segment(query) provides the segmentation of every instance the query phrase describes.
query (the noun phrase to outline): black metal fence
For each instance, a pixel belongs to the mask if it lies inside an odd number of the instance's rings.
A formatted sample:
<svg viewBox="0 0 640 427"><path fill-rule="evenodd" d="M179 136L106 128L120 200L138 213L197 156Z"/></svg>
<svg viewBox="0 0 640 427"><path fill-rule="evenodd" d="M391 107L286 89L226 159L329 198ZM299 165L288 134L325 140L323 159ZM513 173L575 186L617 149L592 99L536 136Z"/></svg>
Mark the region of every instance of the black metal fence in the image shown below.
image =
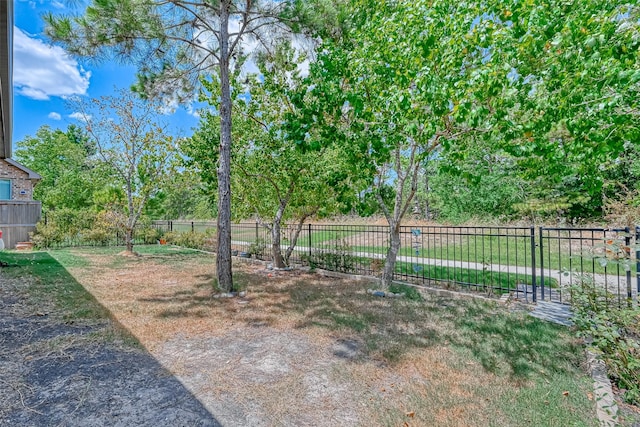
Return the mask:
<svg viewBox="0 0 640 427"><path fill-rule="evenodd" d="M640 255L633 247L633 243L640 242L640 227L636 227L634 235L628 229L464 226L458 227L432 225L434 226L404 226L400 228L401 245L395 272L395 279L418 284L479 291L495 295L512 293L518 298L534 302L538 300L569 302L571 286L592 283L608 291L620 305L629 301L637 301L640 290ZM387 226L363 225L332 225L304 224L289 262L353 274L380 276L389 246L389 230ZM270 259L271 235L268 229L256 223L232 224L232 250L239 256L251 256L265 260ZM161 232L185 232L214 234L216 225L212 222L182 221L155 221L152 226ZM290 244L295 229L291 224L282 229L282 251Z"/></svg>

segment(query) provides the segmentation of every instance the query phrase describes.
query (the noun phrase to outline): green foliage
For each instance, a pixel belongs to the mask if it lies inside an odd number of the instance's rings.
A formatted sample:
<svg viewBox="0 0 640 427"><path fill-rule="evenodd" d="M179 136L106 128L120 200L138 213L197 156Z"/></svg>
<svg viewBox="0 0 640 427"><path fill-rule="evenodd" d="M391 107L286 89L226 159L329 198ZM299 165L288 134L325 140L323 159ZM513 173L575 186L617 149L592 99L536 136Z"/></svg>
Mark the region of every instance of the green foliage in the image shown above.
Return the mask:
<svg viewBox="0 0 640 427"><path fill-rule="evenodd" d="M509 219L517 213L516 206L524 200L527 183L520 176L514 158L508 154L496 152L494 147L488 144L483 146L476 140L468 137L468 141L462 141L444 152L439 158L430 161L431 176L429 178L430 198L440 218L462 223L472 218L500 218Z"/></svg>
<svg viewBox="0 0 640 427"><path fill-rule="evenodd" d="M306 262L313 268L319 268L333 271L354 274L356 265L360 259L353 255L353 248L343 239L336 239L333 244L326 245L321 249L314 249L311 254L304 257Z"/></svg>
<svg viewBox="0 0 640 427"><path fill-rule="evenodd" d="M154 202L157 206L154 212L145 211L145 216L155 219L165 218L170 219L209 219L215 217L216 210L215 203L215 192L207 191L205 185L201 180L201 176L191 164L187 165L181 160L177 165L173 166L170 172L170 178L164 182L159 193L149 202Z"/></svg>
<svg viewBox="0 0 640 427"><path fill-rule="evenodd" d="M627 307L621 306L619 299L596 282L594 278L585 275L580 283L571 287L571 302L573 307L574 319L579 334L590 342L591 346L599 353L607 366L609 374L621 390L625 390L623 397L627 401L634 404L640 404L640 307L633 307L633 301L627 301ZM595 245L591 253L586 255L602 266L617 264L621 265L628 272L631 266L631 248L625 242L626 233L619 233L618 237L605 240L602 244Z"/></svg>
<svg viewBox="0 0 640 427"><path fill-rule="evenodd" d="M166 239L167 243L187 248L206 250L211 250L215 251L216 248L215 239L210 233L203 233L195 231L188 231L186 232L172 232L164 233L163 238Z"/></svg>
<svg viewBox="0 0 640 427"><path fill-rule="evenodd" d="M75 241L80 240L83 232L92 228L96 220L96 213L88 209L78 210L67 208L60 209L45 213L45 218L36 224L36 230L31 237L35 245L40 248L46 248L60 244L67 241Z"/></svg>
<svg viewBox="0 0 640 427"><path fill-rule="evenodd" d="M145 225L141 228L136 229L135 233L135 237L136 241L140 241L144 244L153 244L157 242L161 236L161 234L159 230L155 228Z"/></svg>
<svg viewBox="0 0 640 427"><path fill-rule="evenodd" d="M247 252L251 255L255 256L256 258L264 256L264 252L266 248L266 243L264 239L260 238L258 238L248 246Z"/></svg>
<svg viewBox="0 0 640 427"><path fill-rule="evenodd" d="M373 190L369 190L362 193L354 207L355 212L361 217L368 217L382 212L376 195ZM377 194L381 197L385 205L392 205L395 195L395 191L392 186L383 184L376 190Z"/></svg>
<svg viewBox="0 0 640 427"><path fill-rule="evenodd" d="M640 404L640 308L632 308L618 307L615 296L596 284L592 280L584 278L582 283L571 288L571 299L574 315L574 321L580 336L588 340L590 346L598 352L607 365L609 375L619 388L624 391L623 396L624 400L633 404Z"/></svg>
<svg viewBox="0 0 640 427"><path fill-rule="evenodd" d="M42 248L65 246L103 246L119 244L124 236L126 228L126 220L121 213L114 211L102 211L98 212L88 209L83 210L60 209L46 213L46 218L36 224L36 230L32 235L32 240L37 247ZM156 242L160 235L159 231L152 227L148 219L142 219L134 231L134 237L137 243L151 244Z"/></svg>
<svg viewBox="0 0 640 427"><path fill-rule="evenodd" d="M41 221L36 224L35 232L31 233L30 239L34 244L37 248L46 248L50 247L55 244L59 243L64 240L64 235L60 231L53 223L46 223Z"/></svg>
<svg viewBox="0 0 640 427"><path fill-rule="evenodd" d="M46 126L39 128L34 136L28 136L17 142L15 157L18 161L41 175L42 179L34 189L34 199L41 200L45 211L67 208L72 209L83 209L91 206L93 202L93 195L104 183L103 167L96 157L96 147L83 130L71 124L65 132L59 129L53 130Z"/></svg>
<svg viewBox="0 0 640 427"><path fill-rule="evenodd" d="M331 146L331 141L319 142L316 150L304 150L288 137L286 130L297 113L291 99L301 97L307 90L297 65L307 59L287 44L282 44L270 55L262 55L258 63L262 77L248 75L242 86L236 88L237 97L234 104L234 120L232 176L233 214L237 219L255 216L268 223L311 216L325 217L348 208L352 202L351 182L358 180L350 175L350 167L341 151ZM216 113L205 112L198 130L190 140L181 141L190 165L194 166L211 191L216 186L217 147L212 138L220 132L220 118ZM219 87L215 81L208 81L203 83L211 94L207 99L213 106L219 97ZM323 136L313 135L320 140ZM252 96L246 97L248 91Z"/></svg>
<svg viewBox="0 0 640 427"><path fill-rule="evenodd" d="M485 53L472 63L475 77L466 84L474 96L473 103L465 106L465 120L474 109L483 108L493 112L487 119L491 130L483 135L501 142L499 147L516 158L523 177L534 184L528 198L535 199L529 209L582 217L600 213L607 190L610 168L619 169L619 156L638 139L639 116L640 64L638 29L639 5L591 0L584 2L569 2L554 0L547 3L495 1L483 5L483 11L468 38L472 50Z"/></svg>

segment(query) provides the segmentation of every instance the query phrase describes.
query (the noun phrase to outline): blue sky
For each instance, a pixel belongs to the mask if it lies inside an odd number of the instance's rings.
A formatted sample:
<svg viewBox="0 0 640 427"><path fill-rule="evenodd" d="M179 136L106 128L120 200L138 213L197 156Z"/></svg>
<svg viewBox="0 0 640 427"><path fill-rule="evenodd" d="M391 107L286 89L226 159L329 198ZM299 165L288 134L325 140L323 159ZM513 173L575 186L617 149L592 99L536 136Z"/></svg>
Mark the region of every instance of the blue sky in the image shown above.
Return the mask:
<svg viewBox="0 0 640 427"><path fill-rule="evenodd" d="M44 24L41 16L46 12L65 14L76 13L78 9L73 9L73 4L82 3L63 0L14 0L15 16L14 45L14 124L13 137L14 145L28 135L34 135L43 124L55 128L65 129L71 124L82 125L74 116L75 111L69 109L64 99L71 96L85 96L93 98L113 94L115 88L129 88L135 80L135 67L109 63L97 64L91 61L81 60L71 57L59 46L51 46L49 42L43 35ZM198 118L181 108L168 118L171 132L177 136L189 136L198 122Z"/></svg>

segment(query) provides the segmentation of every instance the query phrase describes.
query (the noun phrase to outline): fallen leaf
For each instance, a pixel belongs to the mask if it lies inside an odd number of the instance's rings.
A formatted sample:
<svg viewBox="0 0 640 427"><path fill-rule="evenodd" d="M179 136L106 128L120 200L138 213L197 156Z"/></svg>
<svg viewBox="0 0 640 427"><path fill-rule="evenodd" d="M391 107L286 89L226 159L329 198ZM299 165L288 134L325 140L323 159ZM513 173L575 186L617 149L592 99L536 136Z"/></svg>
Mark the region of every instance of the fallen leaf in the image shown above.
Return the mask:
<svg viewBox="0 0 640 427"><path fill-rule="evenodd" d="M588 391L587 396L588 400L592 401L593 399L593 393L589 392Z"/></svg>
<svg viewBox="0 0 640 427"><path fill-rule="evenodd" d="M567 391L563 391L563 396L568 396L569 394L569 392Z"/></svg>
<svg viewBox="0 0 640 427"><path fill-rule="evenodd" d="M407 416L411 418L413 418L415 416L415 412L413 411L409 412L407 412L406 415Z"/></svg>

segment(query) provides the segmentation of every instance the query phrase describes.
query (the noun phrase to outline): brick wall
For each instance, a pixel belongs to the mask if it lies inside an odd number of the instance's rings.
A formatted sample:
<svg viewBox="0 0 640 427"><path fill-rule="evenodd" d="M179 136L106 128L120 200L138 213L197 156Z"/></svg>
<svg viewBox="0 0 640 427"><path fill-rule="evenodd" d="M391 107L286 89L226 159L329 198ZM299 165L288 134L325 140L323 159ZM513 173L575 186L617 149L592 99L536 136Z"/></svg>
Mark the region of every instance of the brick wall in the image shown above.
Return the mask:
<svg viewBox="0 0 640 427"><path fill-rule="evenodd" d="M33 183L28 177L29 175L25 172L14 166L7 163L4 159L0 159L0 179L10 179L12 184L11 196L12 200L25 201L29 201L33 200ZM24 190L25 194L21 194Z"/></svg>

